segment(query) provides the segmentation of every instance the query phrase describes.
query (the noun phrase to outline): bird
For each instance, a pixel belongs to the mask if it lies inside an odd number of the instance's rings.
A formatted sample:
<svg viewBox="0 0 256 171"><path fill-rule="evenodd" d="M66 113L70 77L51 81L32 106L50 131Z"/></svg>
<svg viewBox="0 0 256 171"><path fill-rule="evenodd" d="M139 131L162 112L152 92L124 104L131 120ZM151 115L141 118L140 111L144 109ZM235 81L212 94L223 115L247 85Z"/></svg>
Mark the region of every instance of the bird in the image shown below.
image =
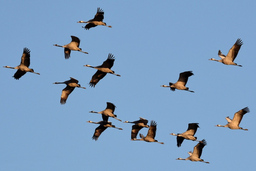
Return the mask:
<svg viewBox="0 0 256 171"><path fill-rule="evenodd" d="M87 54L89 53L81 50L83 49L79 48L80 43L80 39L79 38L75 36L71 36L71 40L72 39L70 43L62 46L63 45L54 44L54 46L61 47L65 48L64 49L65 59L69 59L70 57L71 50L75 51L79 51L83 53Z"/></svg>
<svg viewBox="0 0 256 171"><path fill-rule="evenodd" d="M89 123L100 124L95 130L95 131L92 138L92 140L93 138L96 142L103 131L104 131L109 127L115 128L120 130L124 130L121 128L119 128L114 125L111 124L113 123L106 121L98 121L100 122L86 121Z"/></svg>
<svg viewBox="0 0 256 171"><path fill-rule="evenodd" d="M17 69L17 70L13 77L17 80L23 76L27 72L29 72L40 75L40 73L34 72L34 70L30 68L28 68L30 64L30 51L29 49L25 47L23 50L23 53L21 59L20 65L16 66L17 67L3 66L4 68Z"/></svg>
<svg viewBox="0 0 256 171"><path fill-rule="evenodd" d="M187 82L189 77L195 74L192 73L192 71L186 71L184 72L183 72L179 74L179 78L177 82L175 83L173 83L169 82L169 86L167 85L163 85L160 87L171 87L169 88L173 91L175 91L175 89L184 90L191 92L195 93L194 92L194 91L189 90L189 88L185 86Z"/></svg>
<svg viewBox="0 0 256 171"><path fill-rule="evenodd" d="M78 80L77 80L74 78L70 77L70 80L69 80L62 82L55 82L52 84L66 84L66 86L62 91L60 102L61 104L65 104L68 97L72 92L75 88L75 87L79 88L86 89L85 87L81 87L81 86L82 85L78 84Z"/></svg>
<svg viewBox="0 0 256 171"><path fill-rule="evenodd" d="M99 25L108 26L106 27L112 28L112 26L108 25L104 22L103 23L104 16L104 12L101 8L97 8L97 12L93 19L92 19L88 21L79 21L76 23L86 23L88 24L84 27L83 28L87 30L88 30L93 27L95 27Z"/></svg>
<svg viewBox="0 0 256 171"><path fill-rule="evenodd" d="M157 123L155 121L151 121L151 122L146 138L143 134L139 134L141 138L142 139L137 139L135 140L141 141L152 142L156 142L161 144L165 144L162 142L158 142L158 141L154 139L156 134L156 129Z"/></svg>
<svg viewBox="0 0 256 171"><path fill-rule="evenodd" d="M221 125L215 125L218 127L227 127L231 129L239 129L243 130L248 131L248 129L245 129L239 126L240 123L242 119L245 114L250 112L248 107L246 107L242 109L235 113L233 118L232 120L228 117L226 117L226 119L228 123L229 124L223 125L225 126Z"/></svg>
<svg viewBox="0 0 256 171"><path fill-rule="evenodd" d="M87 64L83 66L90 67L96 69L97 69L96 73L93 75L91 80L89 84L91 87L95 87L96 84L108 73L115 75L120 77L122 75L116 74L115 73L115 72L111 70L112 67L114 63L115 59L114 55L110 53L109 52L107 60L104 61L102 65L98 66L94 66L96 67Z"/></svg>
<svg viewBox="0 0 256 171"><path fill-rule="evenodd" d="M196 161L203 162L209 164L209 162L207 162L200 158L202 153L202 151L205 145L207 144L205 140L203 139L204 140L200 141L199 142L194 148L193 152L189 151L191 152L188 152L188 153L190 156L185 159L181 158L177 158L176 160L185 160Z"/></svg>
<svg viewBox="0 0 256 171"><path fill-rule="evenodd" d="M89 111L89 113L95 113L102 114L102 117L103 121L108 121L108 118L111 117L121 122L123 121L119 119L118 120L117 115L114 114L115 108L116 107L113 103L109 102L107 102L107 106L105 110L99 112L93 111Z"/></svg>
<svg viewBox="0 0 256 171"><path fill-rule="evenodd" d="M229 51L226 57L219 49L218 54L218 56L222 59L218 60L213 58L208 59L210 60L220 62L226 65L233 65L237 66L242 67L242 65L238 65L237 63L234 63L234 61L240 49L243 44L242 40L239 38L232 47Z"/></svg>
<svg viewBox="0 0 256 171"><path fill-rule="evenodd" d="M134 123L134 125L132 127L131 136L131 140L135 140L138 138L136 138L139 131L144 127L149 128L149 125L147 125L148 121L148 120L141 117L139 118L141 119L132 122L128 121L123 122L126 123Z"/></svg>
<svg viewBox="0 0 256 171"><path fill-rule="evenodd" d="M187 131L181 134L177 134L171 133L171 135L176 136L177 136L177 146L180 147L184 139L195 141L197 140L197 137L194 137L195 134L197 130L198 127L199 129L198 123L190 123L189 122Z"/></svg>

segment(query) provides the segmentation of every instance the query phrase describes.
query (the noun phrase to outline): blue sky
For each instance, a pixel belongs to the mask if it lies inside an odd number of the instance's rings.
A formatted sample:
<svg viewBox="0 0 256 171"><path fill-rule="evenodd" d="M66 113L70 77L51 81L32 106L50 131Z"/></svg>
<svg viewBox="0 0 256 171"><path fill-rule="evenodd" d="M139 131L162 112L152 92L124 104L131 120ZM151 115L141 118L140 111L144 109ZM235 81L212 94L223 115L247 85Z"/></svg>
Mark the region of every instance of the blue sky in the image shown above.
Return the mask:
<svg viewBox="0 0 256 171"><path fill-rule="evenodd" d="M28 171L63 170L145 170L222 170L227 167L231 170L253 170L256 166L253 160L255 153L255 110L256 82L254 78L256 60L254 56L256 31L255 18L255 1L201 1L156 1L140 2L132 0L128 1L32 1L5 1L0 4L1 24L1 65L18 66L24 47L31 49L31 67L42 75L28 73L18 80L13 79L14 70L2 68L0 73L2 90L1 97L0 134L0 170L7 171L24 170ZM87 123L88 120L100 121L102 116L89 113L90 110L100 111L106 108L106 102L113 102L117 107L115 112L120 119L133 121L141 117L158 122L156 139L166 144L162 145L157 143L136 142L130 141L131 124L125 124L111 118L112 123L124 130L107 129L96 142L91 139L96 125ZM176 145L176 138L169 133L181 133L187 129L187 123L198 122L200 127L195 135L200 139L206 139L207 143L201 157L211 164L174 160L179 157L185 158L197 143L192 141L185 141L179 149ZM114 54L116 58L113 70L122 76L108 75L93 88L89 87L89 81L96 70L82 66L86 64L99 65L107 58L108 53ZM207 59L218 58L217 54L219 49L226 55L238 37L244 42L235 61L244 67L228 66ZM248 105L251 112L245 115L240 125L250 131L233 130L215 127L216 124L226 124L225 116L233 117L234 113ZM53 82L67 80L74 76L85 89L75 89L64 106L59 103L61 92L65 85L54 85ZM187 86L196 93L177 90L173 93L167 88L160 87L160 85L176 82L180 72L192 70L194 74L189 80ZM100 26L85 31L77 21L90 19L94 17L98 6L105 11L105 22L113 28ZM78 52L71 52L71 58L65 61L63 50L52 45L70 43L71 35L79 37L81 41L80 46L88 55ZM146 134L147 130L142 128L141 133Z"/></svg>

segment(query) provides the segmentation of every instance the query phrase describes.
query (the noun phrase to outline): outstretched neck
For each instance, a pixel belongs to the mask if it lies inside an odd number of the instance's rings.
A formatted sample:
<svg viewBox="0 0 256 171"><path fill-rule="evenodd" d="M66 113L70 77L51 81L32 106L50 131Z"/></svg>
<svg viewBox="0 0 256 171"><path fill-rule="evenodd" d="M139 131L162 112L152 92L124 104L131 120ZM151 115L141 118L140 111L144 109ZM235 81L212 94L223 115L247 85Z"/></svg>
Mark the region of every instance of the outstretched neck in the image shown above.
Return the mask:
<svg viewBox="0 0 256 171"><path fill-rule="evenodd" d="M55 82L52 84L65 84L65 82Z"/></svg>
<svg viewBox="0 0 256 171"><path fill-rule="evenodd" d="M102 114L102 112L90 111L88 112L91 113L95 113Z"/></svg>
<svg viewBox="0 0 256 171"><path fill-rule="evenodd" d="M96 68L90 65L86 64L87 65L83 65L87 67Z"/></svg>
<svg viewBox="0 0 256 171"><path fill-rule="evenodd" d="M220 125L218 124L215 126L220 127L229 127L226 125Z"/></svg>
<svg viewBox="0 0 256 171"><path fill-rule="evenodd" d="M3 65L4 68L17 69L19 68L16 67L4 66Z"/></svg>
<svg viewBox="0 0 256 171"><path fill-rule="evenodd" d="M63 46L56 44L54 44L54 46L60 47L64 47Z"/></svg>

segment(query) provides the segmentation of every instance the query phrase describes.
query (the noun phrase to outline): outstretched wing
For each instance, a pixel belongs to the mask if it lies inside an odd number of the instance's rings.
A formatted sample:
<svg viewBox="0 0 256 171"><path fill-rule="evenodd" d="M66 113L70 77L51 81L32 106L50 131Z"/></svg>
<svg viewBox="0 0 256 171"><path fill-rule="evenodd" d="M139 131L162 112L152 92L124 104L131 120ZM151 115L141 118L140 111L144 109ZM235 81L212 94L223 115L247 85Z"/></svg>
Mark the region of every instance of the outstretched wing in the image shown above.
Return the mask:
<svg viewBox="0 0 256 171"><path fill-rule="evenodd" d="M95 15L93 20L96 21L102 21L104 18L104 12L101 8L97 8L97 12L96 15Z"/></svg>
<svg viewBox="0 0 256 171"><path fill-rule="evenodd" d="M28 67L29 67L30 63L30 50L28 48L24 48L23 50L23 54L21 58L21 63L19 64L22 64Z"/></svg>
<svg viewBox="0 0 256 171"><path fill-rule="evenodd" d="M95 130L94 134L93 135L92 139L96 140L94 141L98 140L99 137L103 131L106 131L104 130L108 128L103 125L105 124L100 124Z"/></svg>
<svg viewBox="0 0 256 171"><path fill-rule="evenodd" d="M142 128L142 127L137 125L133 125L132 128L131 134L131 138L132 140L136 139L138 133Z"/></svg>
<svg viewBox="0 0 256 171"><path fill-rule="evenodd" d="M190 123L188 124L188 128L186 132L186 133L190 135L194 135L196 133L198 126L199 128L198 123Z"/></svg>
<svg viewBox="0 0 256 171"><path fill-rule="evenodd" d="M177 138L177 145L179 148L184 140L184 138L183 137L177 136L176 140Z"/></svg>
<svg viewBox="0 0 256 171"><path fill-rule="evenodd" d="M19 68L14 75L13 77L18 80L20 78L25 74L27 73L25 71L21 71Z"/></svg>
<svg viewBox="0 0 256 171"><path fill-rule="evenodd" d="M114 55L110 53L109 54L107 60L105 60L101 66L101 67L106 68L107 68L111 69L114 63L115 59Z"/></svg>
<svg viewBox="0 0 256 171"><path fill-rule="evenodd" d="M76 83L76 85L79 81L76 79L72 77L71 76L69 82L72 83Z"/></svg>
<svg viewBox="0 0 256 171"><path fill-rule="evenodd" d="M243 43L241 39L237 39L236 43L235 43L229 51L226 57L228 60L228 58L233 61L234 61Z"/></svg>
<svg viewBox="0 0 256 171"><path fill-rule="evenodd" d="M110 109L112 112L113 114L115 110L115 108L116 106L112 103L111 102L107 102L107 106L106 109Z"/></svg>
<svg viewBox="0 0 256 171"><path fill-rule="evenodd" d="M79 38L75 36L71 36L72 40L71 42L75 43L78 48L80 44L80 39Z"/></svg>
<svg viewBox="0 0 256 171"><path fill-rule="evenodd" d="M151 121L151 122L147 135L147 137L150 137L154 139L156 134L156 127L157 125L155 121Z"/></svg>
<svg viewBox="0 0 256 171"><path fill-rule="evenodd" d="M233 117L232 122L238 125L239 125L243 117L243 115L249 112L249 108L247 107L244 108L240 110L234 114L234 119Z"/></svg>
<svg viewBox="0 0 256 171"><path fill-rule="evenodd" d="M66 59L70 58L71 50L67 48L64 48L65 59Z"/></svg>
<svg viewBox="0 0 256 171"><path fill-rule="evenodd" d="M88 30L93 27L94 27L98 26L93 23L89 23L85 25L87 26L83 27L87 30Z"/></svg>
<svg viewBox="0 0 256 171"><path fill-rule="evenodd" d="M107 73L97 70L95 74L93 75L91 80L89 84L90 84L91 87L95 87L96 84L103 78L104 78Z"/></svg>
<svg viewBox="0 0 256 171"><path fill-rule="evenodd" d="M188 80L188 77L193 76L191 75L195 75L191 72L193 71L186 71L181 73L180 72L179 78L177 82L178 84L178 82L183 84L185 86Z"/></svg>
<svg viewBox="0 0 256 171"><path fill-rule="evenodd" d="M65 104L68 97L72 92L74 89L74 87L66 86L62 91L60 103L63 104Z"/></svg>
<svg viewBox="0 0 256 171"><path fill-rule="evenodd" d="M206 145L206 141L204 139L198 143L194 148L192 155L197 156L199 159L201 157L202 151L205 145Z"/></svg>

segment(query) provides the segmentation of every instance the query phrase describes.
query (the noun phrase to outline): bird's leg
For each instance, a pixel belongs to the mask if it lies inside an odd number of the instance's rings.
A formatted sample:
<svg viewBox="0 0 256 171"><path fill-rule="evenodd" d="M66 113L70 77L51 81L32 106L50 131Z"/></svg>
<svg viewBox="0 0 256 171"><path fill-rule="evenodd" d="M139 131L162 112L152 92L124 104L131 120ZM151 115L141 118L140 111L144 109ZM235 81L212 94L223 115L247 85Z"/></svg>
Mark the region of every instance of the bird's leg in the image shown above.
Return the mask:
<svg viewBox="0 0 256 171"><path fill-rule="evenodd" d="M123 121L115 117L112 117L121 122Z"/></svg>
<svg viewBox="0 0 256 171"><path fill-rule="evenodd" d="M121 77L121 75L115 73L111 73L111 74Z"/></svg>
<svg viewBox="0 0 256 171"><path fill-rule="evenodd" d="M194 91L190 90L189 90L188 86L186 90L187 91L194 93Z"/></svg>
<svg viewBox="0 0 256 171"><path fill-rule="evenodd" d="M200 161L208 164L210 163L206 161L203 160L203 159Z"/></svg>
<svg viewBox="0 0 256 171"><path fill-rule="evenodd" d="M245 129L241 127L239 129L246 131L248 131L248 129Z"/></svg>
<svg viewBox="0 0 256 171"><path fill-rule="evenodd" d="M124 129L120 128L114 126L113 128L120 129L118 130L122 130Z"/></svg>
<svg viewBox="0 0 256 171"><path fill-rule="evenodd" d="M83 49L78 50L83 53L87 54L89 53L81 50Z"/></svg>
<svg viewBox="0 0 256 171"><path fill-rule="evenodd" d="M86 89L86 87L76 87L79 88Z"/></svg>
<svg viewBox="0 0 256 171"><path fill-rule="evenodd" d="M39 75L41 74L33 71L30 71L30 72L35 74Z"/></svg>

